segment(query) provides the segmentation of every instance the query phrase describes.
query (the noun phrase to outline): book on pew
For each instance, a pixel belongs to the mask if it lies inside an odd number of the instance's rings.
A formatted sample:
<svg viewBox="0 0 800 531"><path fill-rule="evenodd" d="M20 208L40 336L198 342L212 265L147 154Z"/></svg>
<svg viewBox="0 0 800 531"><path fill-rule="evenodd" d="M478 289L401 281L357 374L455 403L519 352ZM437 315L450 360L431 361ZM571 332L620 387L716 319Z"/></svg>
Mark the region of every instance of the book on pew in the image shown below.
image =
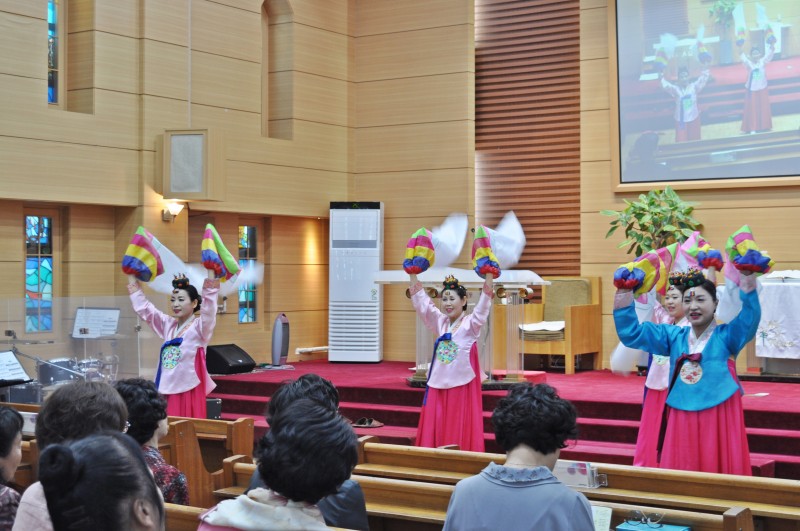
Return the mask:
<svg viewBox="0 0 800 531"><path fill-rule="evenodd" d="M591 505L594 527L594 531L610 531L611 519L613 511L610 507Z"/></svg>

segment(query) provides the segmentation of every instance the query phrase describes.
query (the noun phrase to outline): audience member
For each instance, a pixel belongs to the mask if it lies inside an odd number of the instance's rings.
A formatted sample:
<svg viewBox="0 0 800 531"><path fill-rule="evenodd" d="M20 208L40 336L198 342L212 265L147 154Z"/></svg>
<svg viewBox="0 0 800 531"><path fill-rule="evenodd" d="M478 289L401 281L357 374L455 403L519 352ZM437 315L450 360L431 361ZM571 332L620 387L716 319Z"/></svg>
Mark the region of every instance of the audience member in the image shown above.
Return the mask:
<svg viewBox="0 0 800 531"><path fill-rule="evenodd" d="M199 531L216 531L242 529L298 530L309 531L327 529L322 513L316 504L324 497L333 494L350 475L357 462L357 438L351 426L334 411L309 399L299 399L277 412L273 418L270 429L261 440L257 454L259 472L267 488L257 488L232 500L223 501L202 516Z"/></svg>
<svg viewBox="0 0 800 531"><path fill-rule="evenodd" d="M363 491L356 481L348 479L340 487L337 492L320 500L317 504L328 526L339 527L361 531L369 531L369 526ZM272 425L272 419L278 411L285 409L288 405L302 398L308 398L337 413L339 405L339 395L337 389L330 381L314 373L302 375L296 380L284 382L270 399L266 416L267 423ZM252 477L248 490L265 486L260 474L257 468Z"/></svg>
<svg viewBox="0 0 800 531"><path fill-rule="evenodd" d="M444 529L461 531L489 529L568 531L592 531L594 528L590 504L583 495L561 483L552 473L561 449L567 446L566 441L577 436L577 412L572 404L558 396L555 389L546 384L533 385L525 383L512 386L507 396L500 400L492 416L497 441L508 454L504 465L490 464L480 474L460 481L456 486L449 504Z"/></svg>
<svg viewBox="0 0 800 531"><path fill-rule="evenodd" d="M127 429L127 411L124 401L114 388L106 382L81 380L61 386L46 400L36 420L35 433L38 446L41 452L51 445L73 440L78 440L103 431L115 431L122 432ZM49 531L53 529L41 483L37 482L28 487L22 495L13 529L17 531L28 531L34 529L42 531Z"/></svg>
<svg viewBox="0 0 800 531"><path fill-rule="evenodd" d="M167 407L167 399L158 392L154 382L141 378L132 378L116 382L114 386L124 400L127 406L129 427L127 434L141 445L145 460L153 474L156 482L163 495L165 502L185 505L189 504L187 481L183 473L165 461L158 449L158 441L168 434Z"/></svg>
<svg viewBox="0 0 800 531"><path fill-rule="evenodd" d="M70 530L113 531L159 531L164 528L165 512L162 497L144 460L141 450L133 439L121 433L109 432L62 444L52 444L41 453L39 473L55 531Z"/></svg>
<svg viewBox="0 0 800 531"><path fill-rule="evenodd" d="M15 409L5 406L0 406L0 531L7 531L11 529L16 515L20 499L19 493L7 484L13 479L21 460L21 450L23 418Z"/></svg>

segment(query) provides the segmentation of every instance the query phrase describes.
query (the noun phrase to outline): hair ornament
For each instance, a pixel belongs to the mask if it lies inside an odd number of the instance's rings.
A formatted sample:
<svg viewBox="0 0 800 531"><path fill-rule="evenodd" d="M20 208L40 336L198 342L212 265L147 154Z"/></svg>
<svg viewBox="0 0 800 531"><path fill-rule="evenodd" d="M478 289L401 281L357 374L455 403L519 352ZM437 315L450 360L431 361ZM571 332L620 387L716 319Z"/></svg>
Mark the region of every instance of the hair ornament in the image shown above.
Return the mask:
<svg viewBox="0 0 800 531"><path fill-rule="evenodd" d="M682 285L691 288L699 286L703 284L706 280L701 270L695 268L691 268L685 272L683 276Z"/></svg>
<svg viewBox="0 0 800 531"><path fill-rule="evenodd" d="M190 284L190 282L186 275L181 273L181 274L174 275L174 280L173 278L172 284L173 288L177 290L185 290Z"/></svg>
<svg viewBox="0 0 800 531"><path fill-rule="evenodd" d="M456 290L461 287L459 281L452 275L448 275L443 282L444 290Z"/></svg>

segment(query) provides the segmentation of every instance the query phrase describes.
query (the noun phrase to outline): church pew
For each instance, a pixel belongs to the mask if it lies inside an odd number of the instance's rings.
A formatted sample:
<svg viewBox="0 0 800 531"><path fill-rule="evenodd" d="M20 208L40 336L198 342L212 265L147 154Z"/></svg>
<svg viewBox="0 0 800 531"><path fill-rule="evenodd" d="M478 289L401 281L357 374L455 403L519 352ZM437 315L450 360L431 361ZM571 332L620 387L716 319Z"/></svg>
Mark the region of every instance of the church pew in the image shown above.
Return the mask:
<svg viewBox="0 0 800 531"><path fill-rule="evenodd" d="M242 418L232 421L178 417L171 416L167 418L171 422L179 420L185 420L193 423L202 452L203 459L208 470L220 470L224 459L233 455L252 455L254 436L254 420L250 418Z"/></svg>
<svg viewBox="0 0 800 531"><path fill-rule="evenodd" d="M199 516L208 509L198 507L177 505L178 504L165 503L166 523L166 531L196 531L199 524Z"/></svg>
<svg viewBox="0 0 800 531"><path fill-rule="evenodd" d="M789 480L677 471L595 463L598 473L607 475L608 487L579 489L591 500L601 502L642 503L668 508L677 508L724 513L728 509L735 506L749 507L755 516L772 526L795 525L800 529L800 482ZM359 452L359 461L354 474L455 485L460 479L477 474L492 461L501 464L505 462L505 455L413 447L376 443L362 437Z"/></svg>
<svg viewBox="0 0 800 531"><path fill-rule="evenodd" d="M190 501L190 505L203 508L211 507L217 502L213 493L222 483L222 469L209 472L203 458L202 450L195 429L196 423L189 419L181 419L170 422L168 435L159 441L159 449L163 455L170 455L171 463L186 475ZM242 461L250 460L250 456L241 456Z"/></svg>
<svg viewBox="0 0 800 531"><path fill-rule="evenodd" d="M412 530L416 531L441 529L454 485L368 476L353 475L351 479L359 483L365 495L367 512L370 518L370 528L377 531ZM667 509L648 506L646 496L633 503L609 502L592 502L596 505L612 507L612 523L619 524L633 509L647 513L658 512L665 514L664 522L688 525L695 531L753 531L753 520L749 509L741 507L727 508L723 511L687 511L676 509ZM215 492L219 499L231 498L243 494L257 465L244 462L245 456L235 456L226 460L223 467L223 480L225 487Z"/></svg>

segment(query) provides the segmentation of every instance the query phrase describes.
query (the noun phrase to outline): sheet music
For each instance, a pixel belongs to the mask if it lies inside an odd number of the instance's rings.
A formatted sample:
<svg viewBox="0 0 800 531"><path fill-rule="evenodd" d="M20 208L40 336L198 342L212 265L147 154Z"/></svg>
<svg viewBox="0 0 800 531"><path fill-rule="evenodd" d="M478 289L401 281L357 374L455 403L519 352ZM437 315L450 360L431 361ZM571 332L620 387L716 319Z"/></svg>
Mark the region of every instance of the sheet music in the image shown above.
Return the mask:
<svg viewBox="0 0 800 531"><path fill-rule="evenodd" d="M120 314L120 308L77 308L72 335L73 338L82 338L95 339L103 336L116 335Z"/></svg>
<svg viewBox="0 0 800 531"><path fill-rule="evenodd" d="M595 531L609 531L610 529L612 513L612 509L610 507L591 505Z"/></svg>
<svg viewBox="0 0 800 531"><path fill-rule="evenodd" d="M13 351L6 351L4 352L0 352L0 380L5 380L10 381L15 380L30 381L31 379L16 357Z"/></svg>

